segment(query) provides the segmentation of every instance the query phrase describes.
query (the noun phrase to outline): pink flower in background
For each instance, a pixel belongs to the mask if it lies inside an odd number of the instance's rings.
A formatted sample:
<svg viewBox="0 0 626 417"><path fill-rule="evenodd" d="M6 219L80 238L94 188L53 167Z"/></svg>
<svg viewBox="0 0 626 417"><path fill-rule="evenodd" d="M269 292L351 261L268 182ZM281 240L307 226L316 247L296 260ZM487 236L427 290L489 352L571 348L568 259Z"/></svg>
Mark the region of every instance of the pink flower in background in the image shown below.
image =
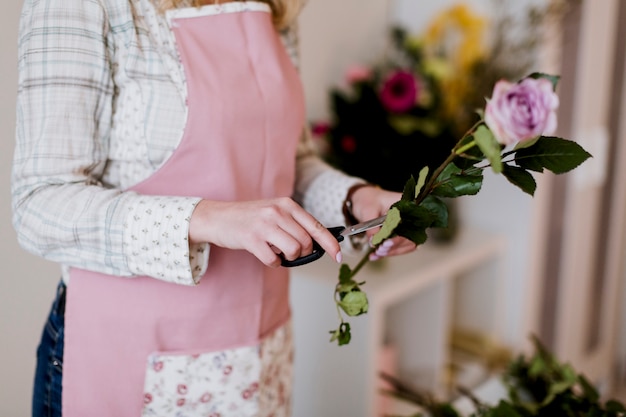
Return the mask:
<svg viewBox="0 0 626 417"><path fill-rule="evenodd" d="M319 137L324 136L328 133L331 128L330 124L326 122L317 122L312 125L311 130L312 134L315 136Z"/></svg>
<svg viewBox="0 0 626 417"><path fill-rule="evenodd" d="M357 65L352 65L346 70L345 77L348 84L354 84L360 82L369 81L372 77L372 72L370 68L365 66Z"/></svg>
<svg viewBox="0 0 626 417"><path fill-rule="evenodd" d="M485 122L491 130L499 143L506 145L514 144L518 142L530 140L542 135L550 135L555 132L557 125L556 111L559 105L559 98L553 90L553 84L547 79L541 78L537 79L527 78L519 83L512 83L502 80L496 83L492 97L488 102L485 111Z"/></svg>
<svg viewBox="0 0 626 417"><path fill-rule="evenodd" d="M380 98L383 105L388 111L399 113L409 110L415 105L418 93L418 84L413 74L409 72L400 70L393 73L385 80L380 94Z"/></svg>
<svg viewBox="0 0 626 417"><path fill-rule="evenodd" d="M352 136L343 136L341 140L341 148L347 153L353 153L356 151L357 145L355 138Z"/></svg>

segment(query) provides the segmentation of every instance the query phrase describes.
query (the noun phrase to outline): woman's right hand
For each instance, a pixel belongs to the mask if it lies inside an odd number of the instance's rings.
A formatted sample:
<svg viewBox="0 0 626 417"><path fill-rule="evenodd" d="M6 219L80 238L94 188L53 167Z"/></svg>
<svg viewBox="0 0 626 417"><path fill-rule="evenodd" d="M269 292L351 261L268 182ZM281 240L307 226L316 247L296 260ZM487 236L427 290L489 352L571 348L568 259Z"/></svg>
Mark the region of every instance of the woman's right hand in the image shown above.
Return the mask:
<svg viewBox="0 0 626 417"><path fill-rule="evenodd" d="M243 249L251 253L267 266L278 267L281 262L280 254L289 261L311 253L314 239L337 262L341 263L341 253L338 241L326 228L294 201L290 198L284 197L275 199L240 202L229 202L202 200L196 207L190 220L189 235L191 243L207 243L230 249Z"/></svg>

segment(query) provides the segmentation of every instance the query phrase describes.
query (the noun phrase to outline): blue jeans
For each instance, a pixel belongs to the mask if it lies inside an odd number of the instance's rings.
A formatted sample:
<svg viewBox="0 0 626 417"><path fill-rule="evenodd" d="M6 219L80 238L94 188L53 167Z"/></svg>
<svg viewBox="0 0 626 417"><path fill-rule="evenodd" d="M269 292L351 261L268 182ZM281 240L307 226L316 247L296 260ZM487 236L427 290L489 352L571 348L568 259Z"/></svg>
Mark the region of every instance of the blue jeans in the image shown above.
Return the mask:
<svg viewBox="0 0 626 417"><path fill-rule="evenodd" d="M34 383L32 407L32 417L62 417L61 403L64 336L64 319L66 286L61 282L57 288L57 294L52 306L48 319L44 327L40 344L37 350L37 362Z"/></svg>

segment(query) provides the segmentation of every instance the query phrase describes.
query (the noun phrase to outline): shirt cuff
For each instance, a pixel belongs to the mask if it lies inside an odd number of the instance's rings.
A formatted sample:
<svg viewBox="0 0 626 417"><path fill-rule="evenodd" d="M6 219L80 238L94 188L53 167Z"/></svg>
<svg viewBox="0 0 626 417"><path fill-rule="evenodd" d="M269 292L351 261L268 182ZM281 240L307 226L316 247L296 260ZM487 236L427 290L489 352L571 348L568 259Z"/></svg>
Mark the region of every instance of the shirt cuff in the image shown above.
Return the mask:
<svg viewBox="0 0 626 417"><path fill-rule="evenodd" d="M133 274L153 277L165 281L185 285L193 285L197 284L208 266L209 244L189 244L189 222L193 211L200 200L199 198L185 197L140 196L134 204L130 206L125 223L123 240L124 244L124 253L127 259L128 268Z"/></svg>
<svg viewBox="0 0 626 417"><path fill-rule="evenodd" d="M302 202L304 208L323 224L326 226L332 226L345 225L346 221L343 212L343 205L349 189L356 184L364 183L365 181L359 178L349 176L339 171L333 169L329 169L317 176L311 183L307 189Z"/></svg>

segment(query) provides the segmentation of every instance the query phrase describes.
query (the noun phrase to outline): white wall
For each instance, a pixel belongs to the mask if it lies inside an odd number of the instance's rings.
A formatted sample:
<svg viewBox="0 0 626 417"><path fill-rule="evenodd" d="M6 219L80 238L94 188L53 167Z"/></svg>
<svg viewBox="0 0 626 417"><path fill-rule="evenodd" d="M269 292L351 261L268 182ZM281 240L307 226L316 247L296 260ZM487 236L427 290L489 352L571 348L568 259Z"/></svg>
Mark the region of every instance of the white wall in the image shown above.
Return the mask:
<svg viewBox="0 0 626 417"><path fill-rule="evenodd" d="M14 231L11 225L10 194L10 170L14 144L15 97L17 85L16 60L17 27L21 0L4 1L0 20L0 112L0 312L0 416L25 417L30 415L31 387L34 369L35 352L42 326L60 276L58 267L28 254L18 247Z"/></svg>

